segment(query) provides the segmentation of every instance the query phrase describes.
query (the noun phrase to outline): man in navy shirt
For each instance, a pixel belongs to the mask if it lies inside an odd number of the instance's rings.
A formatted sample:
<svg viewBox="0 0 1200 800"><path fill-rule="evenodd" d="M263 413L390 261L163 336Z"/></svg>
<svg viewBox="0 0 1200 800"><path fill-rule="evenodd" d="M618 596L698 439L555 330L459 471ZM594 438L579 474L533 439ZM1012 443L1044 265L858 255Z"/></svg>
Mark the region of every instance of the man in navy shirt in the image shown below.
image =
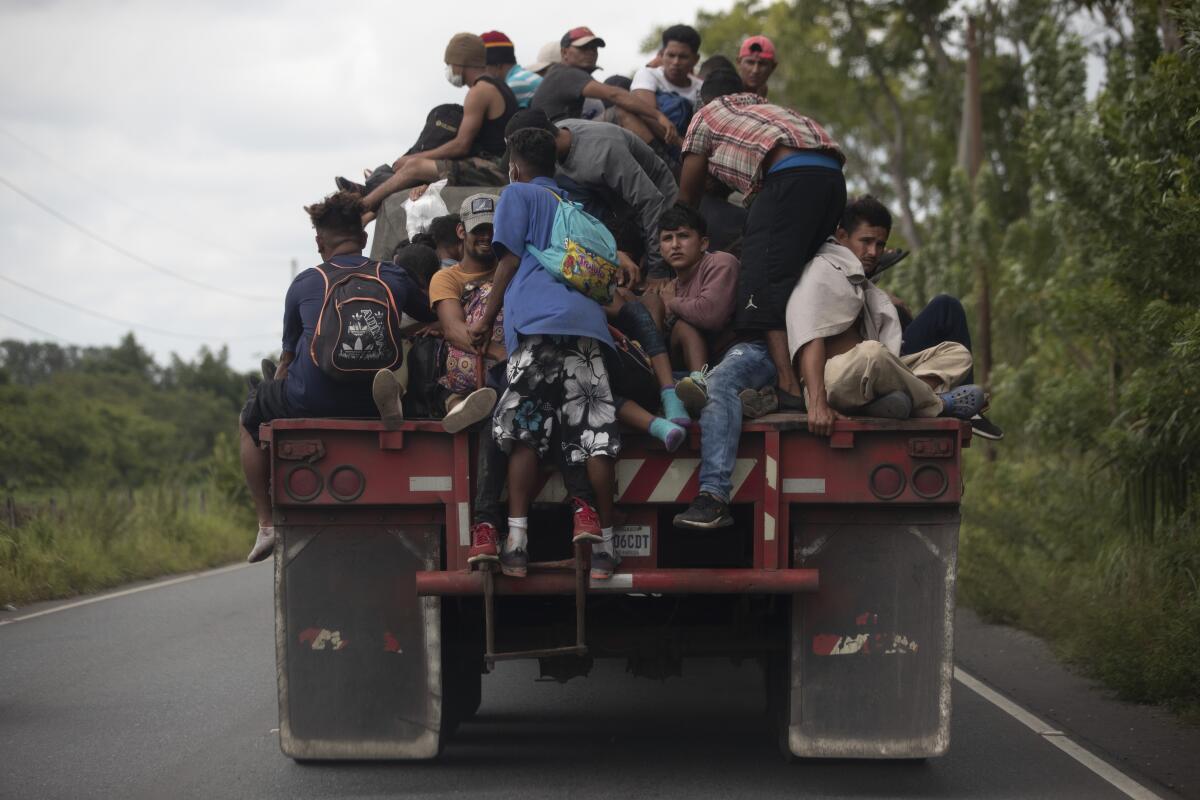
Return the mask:
<svg viewBox="0 0 1200 800"><path fill-rule="evenodd" d="M241 413L240 446L242 466L259 521L258 538L247 560L254 562L263 560L273 552L274 534L269 486L269 461L259 446L259 425L280 418L321 417L378 417L370 383L354 384L336 382L326 375L311 358L309 345L325 299L325 281L319 269L311 268L297 275L286 293L281 358L275 375L252 389ZM323 262L340 269L356 268L368 260L361 254L368 238L360 223L364 209L360 196L340 191L306 208L316 232L315 241ZM404 270L391 263L381 265L380 275L389 288L399 309L420 322L435 321L426 293Z"/></svg>
<svg viewBox="0 0 1200 800"><path fill-rule="evenodd" d="M593 576L610 577L615 559L611 546L615 461L620 449L615 406L601 348L614 346L601 305L551 276L529 248L548 249L562 190L552 181L556 166L555 138L544 130L529 128L516 131L509 137L510 182L496 206L492 244L499 261L484 314L468 328L477 345L485 341L503 304L505 344L508 355L508 387L498 402L493 419L493 436L509 457L508 491L509 513L507 538L500 553L494 535L473 542L467 559L473 563L498 560L505 575L524 576L526 569L528 511L535 489L538 460L546 455L556 430L568 464L585 464L598 510L575 498L574 542L595 542L592 552Z"/></svg>

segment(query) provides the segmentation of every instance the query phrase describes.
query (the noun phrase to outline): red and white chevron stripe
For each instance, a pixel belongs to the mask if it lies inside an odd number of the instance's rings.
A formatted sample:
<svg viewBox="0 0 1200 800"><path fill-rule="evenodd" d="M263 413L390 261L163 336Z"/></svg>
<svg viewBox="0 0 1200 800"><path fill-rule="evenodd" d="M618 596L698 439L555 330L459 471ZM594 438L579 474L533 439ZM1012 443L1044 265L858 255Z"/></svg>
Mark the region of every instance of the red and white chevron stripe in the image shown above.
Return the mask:
<svg viewBox="0 0 1200 800"><path fill-rule="evenodd" d="M669 457L646 459L634 458L618 460L616 465L617 479L616 503L675 503L690 502L698 492L700 458L673 458ZM742 502L756 499L760 491L761 479L749 480L758 471L758 459L740 457L736 460L732 479L734 500ZM556 472L550 475L534 500L540 503L557 503L566 501L567 493L560 474Z"/></svg>

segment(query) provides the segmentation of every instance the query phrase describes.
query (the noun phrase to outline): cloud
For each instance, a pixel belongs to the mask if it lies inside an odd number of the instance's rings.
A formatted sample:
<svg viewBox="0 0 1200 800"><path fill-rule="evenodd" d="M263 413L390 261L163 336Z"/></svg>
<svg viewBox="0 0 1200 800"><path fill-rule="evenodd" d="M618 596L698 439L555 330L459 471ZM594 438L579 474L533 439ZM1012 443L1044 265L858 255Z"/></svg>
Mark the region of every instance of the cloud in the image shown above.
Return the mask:
<svg viewBox="0 0 1200 800"><path fill-rule="evenodd" d="M429 107L463 98L441 75L444 44L456 30L502 29L516 41L518 58L531 62L541 45L584 23L606 38L601 74L630 73L645 60L638 43L657 25L695 19L695 2L663 2L646 15L644 2L617 0L586 9L548 3L505 4L473 1L455 3L453 15L438 7L368 1L339 7L323 3L32 3L0 6L0 175L95 233L160 265L245 293L279 298L262 305L216 294L170 279L105 248L0 185L0 232L7 251L0 273L111 316L205 337L214 348L228 341L235 365L250 369L259 356L278 348L282 302L295 258L303 269L316 261L311 231L301 207L333 190L333 175L350 175L398 156L414 142ZM0 312L79 344L113 344L124 330L2 284ZM137 332L161 361L172 351L190 356L202 342ZM44 338L1 318L0 338Z"/></svg>

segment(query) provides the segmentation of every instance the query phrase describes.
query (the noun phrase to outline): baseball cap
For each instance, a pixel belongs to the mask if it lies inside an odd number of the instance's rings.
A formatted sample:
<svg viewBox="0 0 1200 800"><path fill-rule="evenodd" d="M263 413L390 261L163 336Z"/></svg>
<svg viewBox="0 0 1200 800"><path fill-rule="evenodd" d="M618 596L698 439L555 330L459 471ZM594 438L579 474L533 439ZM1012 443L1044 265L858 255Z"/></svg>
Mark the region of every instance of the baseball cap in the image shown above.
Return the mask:
<svg viewBox="0 0 1200 800"><path fill-rule="evenodd" d="M467 33L458 33L453 36L446 48L444 58L444 63L470 67L486 67L486 47L481 37L475 34Z"/></svg>
<svg viewBox="0 0 1200 800"><path fill-rule="evenodd" d="M602 47L606 46L605 40L595 35L591 29L585 26L581 26L570 29L562 38L560 42L561 47L573 46L578 47L583 47L593 43L598 47Z"/></svg>
<svg viewBox="0 0 1200 800"><path fill-rule="evenodd" d="M537 73L554 64L561 63L561 53L562 45L558 42L551 42L546 44L539 50L536 62L526 65L525 68L532 72Z"/></svg>
<svg viewBox="0 0 1200 800"><path fill-rule="evenodd" d="M469 233L481 224L492 224L495 216L495 207L497 198L493 194L483 193L479 193L468 196L462 203L460 209L460 217L465 230Z"/></svg>
<svg viewBox="0 0 1200 800"><path fill-rule="evenodd" d="M771 61L775 61L775 49L771 40L765 36L761 35L756 35L748 38L742 43L739 53L739 59L752 55L757 55L763 58Z"/></svg>
<svg viewBox="0 0 1200 800"><path fill-rule="evenodd" d="M490 31L480 34L486 49L486 60L488 65L516 63L514 44L507 35L499 31Z"/></svg>

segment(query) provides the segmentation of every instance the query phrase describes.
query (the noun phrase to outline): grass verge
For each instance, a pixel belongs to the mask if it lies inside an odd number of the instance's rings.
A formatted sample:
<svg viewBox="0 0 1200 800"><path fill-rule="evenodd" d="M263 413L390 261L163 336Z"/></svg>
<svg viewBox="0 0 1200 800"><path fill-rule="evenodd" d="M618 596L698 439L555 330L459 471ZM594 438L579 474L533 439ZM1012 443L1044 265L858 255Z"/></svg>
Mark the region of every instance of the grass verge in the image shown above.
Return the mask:
<svg viewBox="0 0 1200 800"><path fill-rule="evenodd" d="M0 604L24 605L31 602L91 592L133 581L224 564L244 557L254 529L253 516L242 506L234 504L218 491L208 491L212 498L201 511L197 502L187 502L176 488L139 489L132 502L126 494L97 491L75 492L69 504L57 510L42 509L16 527L0 521Z"/></svg>
<svg viewBox="0 0 1200 800"><path fill-rule="evenodd" d="M960 556L959 600L988 620L1015 625L1045 638L1062 658L1084 674L1102 681L1124 699L1165 705L1189 722L1200 723L1200 523L1194 518L1184 519L1150 539L1133 538L1122 525L1121 496L1112 480L1102 472L1087 472L1064 457L1042 455L1021 460L1002 453L1002 460L989 462L973 451L968 464L968 482Z"/></svg>

